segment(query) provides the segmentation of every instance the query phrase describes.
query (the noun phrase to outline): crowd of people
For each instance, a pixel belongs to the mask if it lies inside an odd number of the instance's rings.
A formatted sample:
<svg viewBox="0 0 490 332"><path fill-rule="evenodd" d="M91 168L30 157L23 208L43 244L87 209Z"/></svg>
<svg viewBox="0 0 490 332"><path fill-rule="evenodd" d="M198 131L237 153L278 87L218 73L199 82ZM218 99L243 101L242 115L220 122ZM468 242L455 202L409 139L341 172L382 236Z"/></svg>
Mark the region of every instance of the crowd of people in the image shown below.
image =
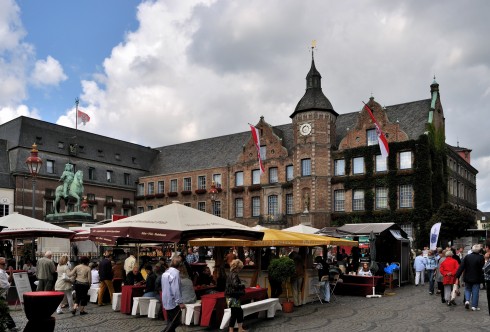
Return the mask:
<svg viewBox="0 0 490 332"><path fill-rule="evenodd" d="M435 251L424 248L424 250L418 250L413 262L413 266L415 273L415 286L424 286L427 279L429 285L429 295L440 294L441 303L451 306L458 304L456 299L462 295L462 303L467 310L476 311L480 311L479 302L479 295L480 289L487 289L487 298L490 304L490 295L489 291L490 283L490 243L487 243L484 249L478 244L473 245L469 251L465 253L463 247L457 248L452 247L442 248L438 248ZM464 292L459 291L464 287Z"/></svg>

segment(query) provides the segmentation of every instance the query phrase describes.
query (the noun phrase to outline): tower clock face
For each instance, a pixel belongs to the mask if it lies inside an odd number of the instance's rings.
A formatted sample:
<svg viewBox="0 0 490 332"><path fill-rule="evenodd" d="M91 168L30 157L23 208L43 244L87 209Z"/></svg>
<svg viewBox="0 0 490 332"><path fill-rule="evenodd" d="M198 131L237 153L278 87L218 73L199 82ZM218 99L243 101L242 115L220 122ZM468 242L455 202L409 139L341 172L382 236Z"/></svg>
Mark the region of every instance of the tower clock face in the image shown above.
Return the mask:
<svg viewBox="0 0 490 332"><path fill-rule="evenodd" d="M300 134L305 136L310 134L312 128L310 123L305 123L300 125L299 130Z"/></svg>

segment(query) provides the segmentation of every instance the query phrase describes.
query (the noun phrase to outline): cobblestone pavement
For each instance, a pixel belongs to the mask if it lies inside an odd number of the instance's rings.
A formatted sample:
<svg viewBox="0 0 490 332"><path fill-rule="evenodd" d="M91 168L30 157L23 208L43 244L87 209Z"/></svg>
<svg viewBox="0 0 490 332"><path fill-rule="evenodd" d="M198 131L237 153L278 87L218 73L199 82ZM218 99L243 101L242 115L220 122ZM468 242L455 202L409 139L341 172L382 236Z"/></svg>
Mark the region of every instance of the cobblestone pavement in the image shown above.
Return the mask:
<svg viewBox="0 0 490 332"><path fill-rule="evenodd" d="M480 305L481 311L472 312L465 309L462 300L462 295L456 299L458 305L449 307L441 302L439 295L428 295L428 285L416 287L412 285L407 285L400 288L395 288L392 293L381 298L371 298L343 296L337 296L337 301L323 305L318 302L304 305L287 314L278 311L274 319L263 319L245 318L245 325L252 331L262 332L269 331L316 331L422 331L490 331L490 317L486 297L486 290L480 291ZM134 332L132 331L157 332L164 330L165 324L164 320L154 320L143 317L136 317L112 311L110 306L99 307L91 303L87 308L89 315L73 317L70 313L59 315L55 314L57 320L55 331ZM22 310L13 310L12 315L19 328L24 327L27 321ZM195 326L177 329L183 331L218 331L218 328L206 328Z"/></svg>

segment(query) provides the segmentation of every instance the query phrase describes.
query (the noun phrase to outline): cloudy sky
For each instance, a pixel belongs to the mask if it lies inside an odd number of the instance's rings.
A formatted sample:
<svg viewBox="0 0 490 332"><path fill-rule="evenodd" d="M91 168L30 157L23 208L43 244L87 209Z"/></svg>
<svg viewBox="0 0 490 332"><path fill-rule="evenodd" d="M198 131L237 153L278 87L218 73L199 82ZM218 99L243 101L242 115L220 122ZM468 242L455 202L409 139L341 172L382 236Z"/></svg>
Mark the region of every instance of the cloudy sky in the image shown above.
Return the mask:
<svg viewBox="0 0 490 332"><path fill-rule="evenodd" d="M80 107L92 120L80 129L155 147L249 130L246 123L257 123L261 115L272 125L291 123L289 116L304 92L306 75L310 65L312 39L317 41L316 65L323 77L323 90L339 114L358 111L371 94L384 106L430 98L429 87L434 75L439 83L446 119L447 143L472 148L472 163L478 170L478 207L484 211L490 211L490 135L488 114L490 97L490 45L488 41L490 2L485 0L463 1L401 1L253 0L243 1L221 0L186 1L89 0L67 1L0 0L0 124L22 115L68 126L75 127L74 99L80 97Z"/></svg>

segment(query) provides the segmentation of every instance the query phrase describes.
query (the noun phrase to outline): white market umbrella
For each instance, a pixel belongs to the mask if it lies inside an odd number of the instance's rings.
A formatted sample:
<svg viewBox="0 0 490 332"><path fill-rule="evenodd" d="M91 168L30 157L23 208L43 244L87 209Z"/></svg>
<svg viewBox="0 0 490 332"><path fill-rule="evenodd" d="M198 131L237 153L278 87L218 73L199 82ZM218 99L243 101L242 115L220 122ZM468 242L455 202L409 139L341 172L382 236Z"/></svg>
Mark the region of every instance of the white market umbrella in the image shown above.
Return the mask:
<svg viewBox="0 0 490 332"><path fill-rule="evenodd" d="M174 202L168 205L126 218L115 221L107 224L96 226L90 228L90 237L95 236L106 238L116 238L118 242L171 242L176 243L181 242L185 242L190 239L206 237L222 237L252 240L260 240L263 236L263 232L255 230L247 226Z"/></svg>
<svg viewBox="0 0 490 332"><path fill-rule="evenodd" d="M0 232L0 240L5 239L25 238L42 237L48 237L69 238L76 233L72 231L47 222L36 219L15 212L0 218L0 227L7 227Z"/></svg>
<svg viewBox="0 0 490 332"><path fill-rule="evenodd" d="M282 230L284 231L301 233L306 234L314 234L319 231L319 229L301 224L298 224L298 225L283 229Z"/></svg>

